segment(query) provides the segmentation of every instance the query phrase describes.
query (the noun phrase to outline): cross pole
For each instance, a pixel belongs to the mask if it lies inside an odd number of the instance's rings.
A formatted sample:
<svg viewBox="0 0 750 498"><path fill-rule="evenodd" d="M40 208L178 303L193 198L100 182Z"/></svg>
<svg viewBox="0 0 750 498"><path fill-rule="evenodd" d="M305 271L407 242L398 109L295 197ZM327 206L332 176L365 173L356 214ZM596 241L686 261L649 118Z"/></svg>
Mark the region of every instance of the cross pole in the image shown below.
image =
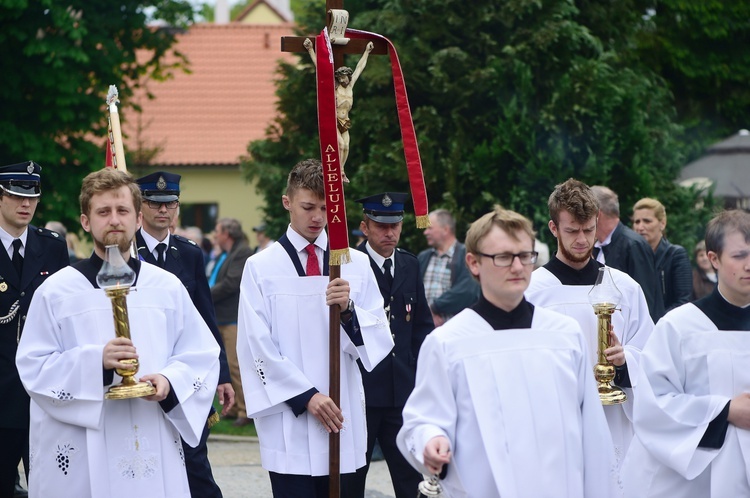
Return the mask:
<svg viewBox="0 0 750 498"><path fill-rule="evenodd" d="M337 407L341 408L340 397L340 307L336 305L329 308L329 396ZM340 440L339 433L330 432L329 437L329 498L340 498ZM344 54L363 54L369 40L357 39L350 39L346 45L333 45L334 71L344 65ZM303 36L281 36L281 52L308 53L303 43L308 38L314 43L315 35L309 37ZM332 20L332 9L344 9L343 0L326 0L327 25L330 31ZM387 55L389 50L386 42L380 40L372 41L374 47L370 55ZM329 277L330 281L340 277L340 265L332 263L335 259L331 258L331 263L329 267Z"/></svg>

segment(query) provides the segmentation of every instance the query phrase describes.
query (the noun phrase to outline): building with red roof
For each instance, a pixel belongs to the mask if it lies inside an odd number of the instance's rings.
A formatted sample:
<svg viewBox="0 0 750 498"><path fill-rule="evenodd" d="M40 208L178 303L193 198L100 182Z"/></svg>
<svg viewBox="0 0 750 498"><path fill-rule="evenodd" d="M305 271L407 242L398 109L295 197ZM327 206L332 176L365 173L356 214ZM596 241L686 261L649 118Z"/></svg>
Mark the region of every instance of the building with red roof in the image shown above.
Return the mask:
<svg viewBox="0 0 750 498"><path fill-rule="evenodd" d="M293 33L294 26L265 0L258 0L239 16L246 19L255 11L255 18L263 20L264 24L234 22L227 24L196 24L178 36L173 49L187 57L189 72L177 71L166 81L151 80L144 83L144 88L134 96L133 102L143 110L139 113L123 111L126 150L147 164L133 172L139 175L162 169L181 174L181 225L197 225L205 231L211 231L217 217L239 218L246 233L262 221L262 201L254 186L243 179L239 169L240 157L247 153L247 146L251 141L264 138L266 129L276 114L275 80L279 60L293 61L295 56L280 52L280 37Z"/></svg>

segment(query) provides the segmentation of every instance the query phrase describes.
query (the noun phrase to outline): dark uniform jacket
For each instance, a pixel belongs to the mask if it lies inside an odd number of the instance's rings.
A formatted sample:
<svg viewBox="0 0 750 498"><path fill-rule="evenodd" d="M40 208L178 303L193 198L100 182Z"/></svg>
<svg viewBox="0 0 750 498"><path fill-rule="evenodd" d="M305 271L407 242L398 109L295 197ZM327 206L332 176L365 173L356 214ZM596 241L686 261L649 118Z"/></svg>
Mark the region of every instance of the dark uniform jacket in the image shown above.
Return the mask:
<svg viewBox="0 0 750 498"><path fill-rule="evenodd" d="M464 244L457 242L449 267L451 275L450 280L451 287L434 301L432 308L436 314L454 315L478 302L480 294L480 286L474 278L465 263L466 249ZM436 252L434 248L429 248L419 253L418 257L420 268L420 277L423 281L431 256Z"/></svg>
<svg viewBox="0 0 750 498"><path fill-rule="evenodd" d="M236 241L219 270L215 284L211 289L211 294L215 308L217 320L220 325L237 323L239 302L240 284L245 263L248 258L253 254L252 250L245 241Z"/></svg>
<svg viewBox="0 0 750 498"><path fill-rule="evenodd" d="M675 308L690 301L692 292L692 271L688 255L684 247L670 243L664 236L660 242L654 255L656 268L663 300L665 314Z"/></svg>
<svg viewBox="0 0 750 498"><path fill-rule="evenodd" d="M7 317L14 303L18 300L18 308L13 318L0 319L0 329L0 399L0 428L29 428L29 408L30 400L20 380L15 364L15 359L18 342L32 297L36 289L51 275L69 264L67 245L64 239L58 233L29 225L25 249L22 276L18 276L5 249L0 246L0 317Z"/></svg>
<svg viewBox="0 0 750 498"><path fill-rule="evenodd" d="M165 256L165 269L176 276L184 285L193 303L203 318L221 349L219 360L220 364L219 384L230 383L230 374L222 338L217 327L215 314L207 279L205 274L203 252L193 241L177 235L169 235L170 246ZM136 244L140 259L155 265L156 259L148 248L139 229L136 233Z"/></svg>
<svg viewBox="0 0 750 498"><path fill-rule="evenodd" d="M365 392L366 405L376 407L403 407L415 384L416 366L419 349L426 336L434 327L430 310L428 306L416 256L400 248L396 248L393 284L389 294L383 270L369 257L370 263L382 294L386 308L390 305L390 326L395 348L371 372L367 372L361 367ZM364 242L356 248L367 254Z"/></svg>
<svg viewBox="0 0 750 498"><path fill-rule="evenodd" d="M644 293L652 319L655 323L664 313L664 307L659 279L655 267L653 251L644 238L620 222L612 234L610 243L603 248L606 265L624 272L639 283Z"/></svg>

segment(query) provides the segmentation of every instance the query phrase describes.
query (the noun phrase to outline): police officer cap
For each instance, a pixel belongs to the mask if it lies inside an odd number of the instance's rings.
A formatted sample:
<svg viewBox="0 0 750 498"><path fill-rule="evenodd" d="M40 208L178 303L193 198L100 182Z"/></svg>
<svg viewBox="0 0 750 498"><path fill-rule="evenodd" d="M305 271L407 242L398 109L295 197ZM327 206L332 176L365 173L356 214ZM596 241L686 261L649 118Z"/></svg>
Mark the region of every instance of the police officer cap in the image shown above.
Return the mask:
<svg viewBox="0 0 750 498"><path fill-rule="evenodd" d="M403 220L404 208L405 202L408 197L407 193L387 192L359 199L355 202L361 203L366 216L374 221L382 223L396 223Z"/></svg>
<svg viewBox="0 0 750 498"><path fill-rule="evenodd" d="M5 192L24 197L39 197L41 192L40 179L41 166L33 161L26 161L28 162L19 163L0 167L0 186Z"/></svg>
<svg viewBox="0 0 750 498"><path fill-rule="evenodd" d="M139 186L145 200L160 202L169 202L179 200L181 175L173 173L163 172L156 172L140 178L135 181Z"/></svg>
<svg viewBox="0 0 750 498"><path fill-rule="evenodd" d="M265 223L260 223L262 224L253 227L252 230L252 231L257 233L261 232L265 232L267 228Z"/></svg>

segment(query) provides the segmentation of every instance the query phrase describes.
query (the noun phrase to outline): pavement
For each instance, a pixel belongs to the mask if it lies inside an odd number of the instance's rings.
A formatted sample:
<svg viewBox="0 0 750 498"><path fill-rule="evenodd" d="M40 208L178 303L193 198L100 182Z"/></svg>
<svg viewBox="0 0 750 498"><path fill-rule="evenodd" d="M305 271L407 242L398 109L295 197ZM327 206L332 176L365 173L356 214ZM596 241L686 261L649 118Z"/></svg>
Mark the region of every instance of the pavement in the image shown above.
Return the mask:
<svg viewBox="0 0 750 498"><path fill-rule="evenodd" d="M258 441L257 437L242 437L211 434L208 441L209 458L215 479L222 491L224 498L272 498L270 482L268 476L268 472L261 467ZM365 498L395 498L391 480L385 461L372 462L367 478Z"/></svg>
<svg viewBox="0 0 750 498"><path fill-rule="evenodd" d="M208 441L209 460L211 464L215 480L220 487L224 498L272 498L271 488L267 470L261 468L258 438L210 434ZM378 461L371 464L367 477L365 498L395 498L391 479L385 461ZM22 486L26 489L23 467L19 465Z"/></svg>

